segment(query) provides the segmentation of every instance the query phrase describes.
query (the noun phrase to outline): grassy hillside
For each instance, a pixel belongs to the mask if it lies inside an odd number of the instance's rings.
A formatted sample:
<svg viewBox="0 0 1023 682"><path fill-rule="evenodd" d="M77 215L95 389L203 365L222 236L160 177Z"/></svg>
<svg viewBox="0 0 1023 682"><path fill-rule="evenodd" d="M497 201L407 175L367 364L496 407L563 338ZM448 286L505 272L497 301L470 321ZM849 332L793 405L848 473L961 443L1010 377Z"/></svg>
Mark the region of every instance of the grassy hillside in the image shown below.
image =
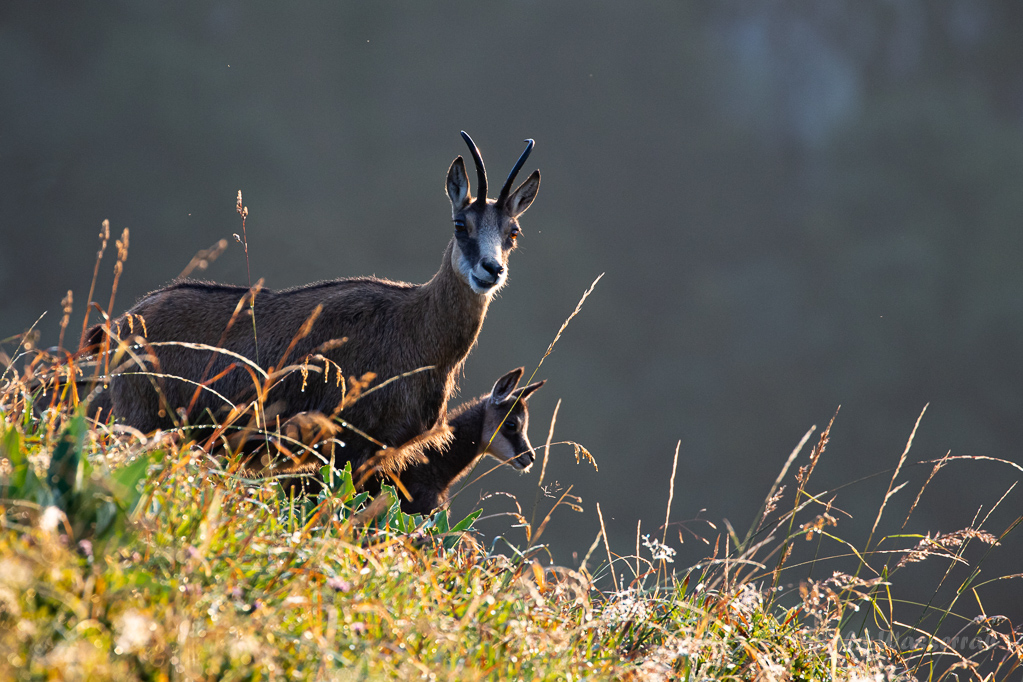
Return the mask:
<svg viewBox="0 0 1023 682"><path fill-rule="evenodd" d="M246 477L239 457L183 429L147 435L84 418L76 383L66 380L87 368L77 360L31 350L25 336L11 342L0 379L0 679L160 680L187 679L668 680L783 680L1020 679L1023 648L1012 622L987 611L975 619L956 616L964 602L980 603L984 584L1022 576L979 579L979 564L1023 519L991 531L981 516L959 532L934 535L905 531L855 547L841 539L834 491L812 489L809 483L831 432L807 433L768 492L756 524L744 534L711 526L706 559L690 567L677 566L671 519L672 479L664 522L648 535L638 529L634 548L610 546L598 501L594 508L603 530L595 539L579 538L579 549L590 548L575 566L552 566L542 536L549 518L578 503L568 489L557 499L542 493L553 424L542 452L534 506L508 515L509 525L525 532L525 546L483 537L473 526L481 511L456 520L443 510L428 518L403 514L393 487L372 500L355 489L350 470L322 469L328 484L318 495L294 499L276 479ZM906 622L892 577L923 559L947 565L919 619ZM900 488L906 446L877 519ZM231 418L247 424L243 410ZM932 477L948 462L935 462Z"/></svg>
<svg viewBox="0 0 1023 682"><path fill-rule="evenodd" d="M0 520L0 679L567 679L800 679L804 680L938 678L937 669L953 666L960 678L992 673L997 680L1019 675L1020 647L1005 622L993 616L968 623L959 635L981 644L964 653L924 630L891 622L890 575L908 563L938 554L959 561L969 544L993 545L1000 539L978 527L939 537L907 537L901 553L864 555L859 575L836 573L821 581L802 580L795 591L778 590L792 546L832 533L835 517L822 497L807 492L807 483L828 439L825 429L795 477L796 495L787 500L778 484L770 491L760 526L743 539L730 531L708 541L708 560L690 568L677 566L665 531L637 538L636 548L612 548L600 535L578 567L545 566L541 522L518 519L531 539L531 547L489 546L471 530L476 514L456 523L443 511L428 519L402 514L392 488L373 501L355 491L348 471L330 473L334 484L315 498L296 501L284 495L277 481L242 477L236 458L211 456L177 432L147 438L86 420L65 402L35 418L23 374L9 370L0 395ZM965 594L975 587L969 570L957 593ZM571 500L563 498L537 515L542 518Z"/></svg>

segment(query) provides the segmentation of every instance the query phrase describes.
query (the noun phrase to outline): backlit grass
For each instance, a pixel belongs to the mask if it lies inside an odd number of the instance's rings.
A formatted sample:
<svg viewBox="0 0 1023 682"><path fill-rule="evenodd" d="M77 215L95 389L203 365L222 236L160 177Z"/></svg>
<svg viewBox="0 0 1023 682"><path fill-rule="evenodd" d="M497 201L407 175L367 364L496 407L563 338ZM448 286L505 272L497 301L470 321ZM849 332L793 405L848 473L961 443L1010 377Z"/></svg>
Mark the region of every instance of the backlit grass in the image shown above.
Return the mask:
<svg viewBox="0 0 1023 682"><path fill-rule="evenodd" d="M933 534L924 529L868 538L862 547L842 540L833 491L811 490L811 478L828 442L830 425L814 439L809 431L769 491L755 525L745 535L712 527L704 561L679 567L669 533L673 480L664 523L627 549L610 546L605 532L570 549L590 549L578 566L553 566L541 541L546 521L576 504L568 493L547 508L539 491L532 509L511 518L529 540L523 547L489 546L472 526L479 513L453 520L444 509L430 518L402 514L393 487L372 500L355 489L350 470L322 469L330 484L315 497L291 498L277 479L244 475L240 457L185 429L146 435L84 418L74 375L81 369L66 354L33 352L21 337L9 342L0 380L0 679L160 680L201 679L791 680L1019 679L1023 657L1018 626L995 614L967 619L956 615L965 600L980 599L988 582L1020 579L1020 575L981 579L966 557L995 550L1021 522L990 530L984 517L955 533ZM949 568L919 620L905 623L893 577L917 561L946 561ZM891 512L909 450L908 442L873 526ZM813 580L798 557L808 544L815 546ZM540 465L538 492L552 447L553 422ZM934 463L932 478L950 461Z"/></svg>

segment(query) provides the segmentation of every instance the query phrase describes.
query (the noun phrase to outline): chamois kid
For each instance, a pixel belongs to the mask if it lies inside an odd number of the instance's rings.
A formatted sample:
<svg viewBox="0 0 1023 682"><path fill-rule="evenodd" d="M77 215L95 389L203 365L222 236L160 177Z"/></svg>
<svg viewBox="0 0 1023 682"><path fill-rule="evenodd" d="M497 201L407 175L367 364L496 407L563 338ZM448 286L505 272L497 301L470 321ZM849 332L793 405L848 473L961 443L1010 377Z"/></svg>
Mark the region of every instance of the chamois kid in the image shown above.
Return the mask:
<svg viewBox="0 0 1023 682"><path fill-rule="evenodd" d="M453 431L453 438L449 445L428 447L423 453L425 460L411 465L400 474L401 481L411 496L411 500L401 497L402 510L408 513L429 514L446 502L449 490L482 455L488 454L522 472L530 468L535 458L535 453L528 439L528 411L527 398L544 384L544 380L515 389L523 373L521 366L498 379L490 393L459 406L450 416L449 424Z"/></svg>
<svg viewBox="0 0 1023 682"><path fill-rule="evenodd" d="M520 233L518 218L535 199L541 176L536 170L512 192L512 184L534 145L530 139L495 200L487 198L487 176L481 154L468 134L461 133L475 161L479 194L473 199L462 156L455 158L446 175L446 192L451 202L454 233L445 250L439 271L427 282L419 285L367 277L343 278L280 291L260 290L253 296L248 288L193 281L177 282L146 295L111 326L118 336L134 346L131 353L110 353L120 363L110 379L109 396L101 402L121 422L145 432L174 426L172 415L183 414L192 425L224 416L231 404L243 404L254 396L253 377L232 352L268 370L302 362L322 368L322 373L290 372L273 384L265 397L266 412L283 420L302 411L338 415L347 385L337 380L338 369L348 378L374 373L380 381L400 377L346 405L339 416L353 431L345 430L345 448L335 449L335 460L352 462L354 471L384 446L398 449L387 470L399 471L425 447L439 446L451 436L446 426L446 406L461 368L478 335L493 294L506 283L508 258ZM102 349L108 327L93 327L85 346ZM199 344L225 349L226 353L195 348Z"/></svg>

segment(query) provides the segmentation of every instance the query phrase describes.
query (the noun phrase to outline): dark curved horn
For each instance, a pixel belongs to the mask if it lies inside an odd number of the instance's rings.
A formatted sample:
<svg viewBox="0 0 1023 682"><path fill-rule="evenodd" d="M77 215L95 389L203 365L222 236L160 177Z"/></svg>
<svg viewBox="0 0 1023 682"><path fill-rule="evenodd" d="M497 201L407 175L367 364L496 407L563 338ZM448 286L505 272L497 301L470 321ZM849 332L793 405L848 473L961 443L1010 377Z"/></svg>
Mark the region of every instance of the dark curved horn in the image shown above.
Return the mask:
<svg viewBox="0 0 1023 682"><path fill-rule="evenodd" d="M478 181L477 196L475 201L485 205L488 190L486 170L483 160L477 147L471 138L465 131L461 131L461 135L469 147L475 163Z"/></svg>
<svg viewBox="0 0 1023 682"><path fill-rule="evenodd" d="M516 176L528 157L534 145L534 139L526 139L527 146L510 173L503 187L497 200L497 205L502 205L510 193L512 184Z"/></svg>

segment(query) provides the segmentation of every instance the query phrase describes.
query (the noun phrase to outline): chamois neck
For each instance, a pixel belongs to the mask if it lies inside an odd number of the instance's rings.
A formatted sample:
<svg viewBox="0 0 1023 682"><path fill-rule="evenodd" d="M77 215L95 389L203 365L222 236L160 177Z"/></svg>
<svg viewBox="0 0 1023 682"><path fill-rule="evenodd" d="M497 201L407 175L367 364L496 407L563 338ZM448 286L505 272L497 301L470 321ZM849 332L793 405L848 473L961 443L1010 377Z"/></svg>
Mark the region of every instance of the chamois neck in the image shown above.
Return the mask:
<svg viewBox="0 0 1023 682"><path fill-rule="evenodd" d="M486 406L485 399L473 401L463 406L448 420L453 432L453 438L449 447L442 452L432 451L428 452L429 464L440 476L445 486L456 480L475 459L482 455L486 445L483 441L483 430Z"/></svg>
<svg viewBox="0 0 1023 682"><path fill-rule="evenodd" d="M456 366L461 364L476 341L489 305L490 296L476 293L455 271L452 261L454 242L453 237L445 251L440 269L430 280L421 286L411 302L417 313L416 319L421 321L420 332L434 364Z"/></svg>

